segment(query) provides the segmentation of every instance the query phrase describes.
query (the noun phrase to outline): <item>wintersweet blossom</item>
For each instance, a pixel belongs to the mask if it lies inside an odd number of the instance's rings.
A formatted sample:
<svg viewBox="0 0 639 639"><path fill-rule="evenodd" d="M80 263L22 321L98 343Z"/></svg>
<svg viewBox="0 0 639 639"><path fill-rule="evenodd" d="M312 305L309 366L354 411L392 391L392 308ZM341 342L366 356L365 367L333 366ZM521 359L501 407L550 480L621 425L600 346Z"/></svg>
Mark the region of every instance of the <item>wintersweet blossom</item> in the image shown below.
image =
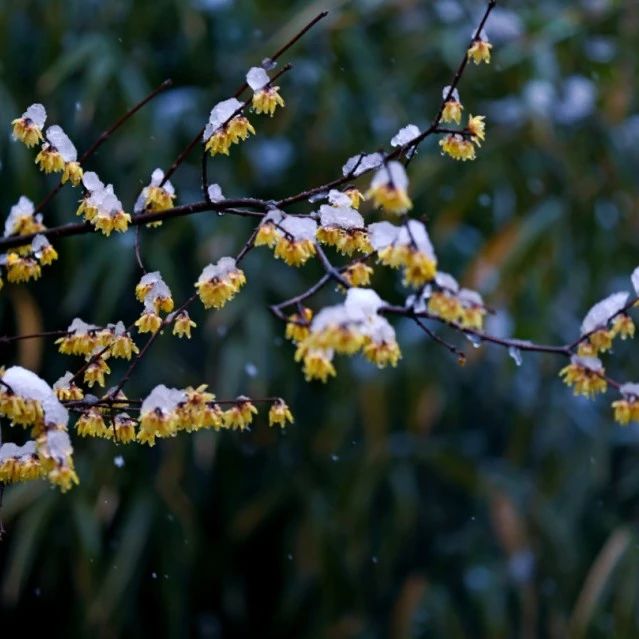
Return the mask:
<svg viewBox="0 0 639 639"><path fill-rule="evenodd" d="M205 308L221 308L237 294L246 281L243 271L237 267L235 259L228 257L223 257L215 264L210 264L204 268L198 280L195 285L199 296Z"/></svg>
<svg viewBox="0 0 639 639"><path fill-rule="evenodd" d="M247 118L240 113L244 105L235 98L230 98L215 105L211 111L210 116L203 135L203 140L205 144L205 150L213 156L217 154L229 155L230 146L248 138L250 134L256 134L254 129Z"/></svg>
<svg viewBox="0 0 639 639"><path fill-rule="evenodd" d="M449 156L453 159L460 161L474 160L476 156L475 148L472 142L460 134L448 134L438 142L441 148L443 153Z"/></svg>
<svg viewBox="0 0 639 639"><path fill-rule="evenodd" d="M169 180L164 181L164 171L160 168L156 168L152 174L150 183L143 188L134 206L134 213L141 213L145 211L152 212L162 211L173 207L176 196L174 187ZM149 223L149 226L157 226L161 225L161 221Z"/></svg>
<svg viewBox="0 0 639 639"><path fill-rule="evenodd" d="M317 240L324 244L334 246L340 253L351 256L355 251L369 254L372 250L365 227L364 220L360 213L350 206L350 198L342 193L346 202L345 206L340 200L341 206L322 205L319 212L320 216L320 223L316 233Z"/></svg>
<svg viewBox="0 0 639 639"><path fill-rule="evenodd" d="M442 98L446 100L442 109L441 122L444 123L453 123L460 124L462 115L463 107L461 103L459 93L457 89L453 90L448 98L451 86L447 86L443 89Z"/></svg>
<svg viewBox="0 0 639 639"><path fill-rule="evenodd" d="M368 228L372 247L377 253L379 262L392 268L404 268L404 284L408 286L419 287L427 283L435 277L437 262L433 247L424 224L416 220L408 220L404 226L396 226L386 222L370 224Z"/></svg>
<svg viewBox="0 0 639 639"><path fill-rule="evenodd" d="M246 82L253 91L252 102L252 109L258 114L265 113L272 117L277 107L284 107L285 103L279 92L279 86L270 86L270 79L263 67L252 67L246 75Z"/></svg>
<svg viewBox="0 0 639 639"><path fill-rule="evenodd" d="M29 106L22 116L13 120L11 124L13 138L22 142L26 146L30 148L43 141L43 135L42 130L46 121L47 114L45 108L42 104L36 103Z"/></svg>
<svg viewBox="0 0 639 639"><path fill-rule="evenodd" d="M560 371L560 375L566 385L572 387L575 395L581 395L591 398L597 394L605 392L607 388L607 382L605 378L605 372L601 361L595 357L585 357L576 355L571 357L570 364L565 367Z"/></svg>
<svg viewBox="0 0 639 639"><path fill-rule="evenodd" d="M408 183L408 178L405 170L402 164L396 161L391 161L378 169L373 178L367 196L372 198L376 207L383 208L389 212L397 214L404 213L412 208L412 203L407 193Z"/></svg>
<svg viewBox="0 0 639 639"><path fill-rule="evenodd" d="M483 62L490 63L491 59L491 53L492 45L488 40L485 34L481 33L478 37L474 39L467 52L468 58L474 62L477 65Z"/></svg>
<svg viewBox="0 0 639 639"><path fill-rule="evenodd" d="M286 428L287 422L293 424L294 419L290 409L286 403L281 399L278 399L273 402L269 410L268 417L270 427L278 425L282 428Z"/></svg>

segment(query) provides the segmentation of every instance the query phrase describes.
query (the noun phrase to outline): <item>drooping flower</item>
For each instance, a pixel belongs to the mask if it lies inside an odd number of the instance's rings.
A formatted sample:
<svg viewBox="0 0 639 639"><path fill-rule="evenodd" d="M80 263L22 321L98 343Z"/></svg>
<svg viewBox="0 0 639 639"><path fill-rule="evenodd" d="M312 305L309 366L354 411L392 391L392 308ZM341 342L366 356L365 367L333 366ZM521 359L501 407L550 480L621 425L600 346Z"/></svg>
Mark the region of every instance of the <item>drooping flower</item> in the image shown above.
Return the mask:
<svg viewBox="0 0 639 639"><path fill-rule="evenodd" d="M486 36L482 33L476 38L473 41L467 52L468 58L478 65L483 62L490 63L491 59L491 53L492 45L488 40Z"/></svg>
<svg viewBox="0 0 639 639"><path fill-rule="evenodd" d="M373 273L373 268L360 261L349 265L342 274L344 278L352 287L365 287L370 285L371 277Z"/></svg>
<svg viewBox="0 0 639 639"><path fill-rule="evenodd" d="M138 214L146 211L151 212L163 211L173 207L176 196L174 187L169 180L164 181L164 171L160 168L156 168L152 174L150 183L143 188L134 206L134 213ZM151 222L148 226L158 226L162 224L160 220L155 222Z"/></svg>
<svg viewBox="0 0 639 639"><path fill-rule="evenodd" d="M12 121L12 134L14 139L20 141L30 148L43 141L43 136L42 131L47 117L45 108L42 104L36 103L28 107L21 117L17 118Z"/></svg>
<svg viewBox="0 0 639 639"><path fill-rule="evenodd" d="M408 178L405 170L402 164L396 161L391 161L378 169L373 178L367 196L372 198L375 206L379 208L383 208L391 213L399 214L404 213L412 208L412 203L407 193L408 183Z"/></svg>
<svg viewBox="0 0 639 639"><path fill-rule="evenodd" d="M166 387L158 384L144 400L140 410L139 430L136 440L154 446L156 437L168 437L175 434L179 421L178 406L186 400L186 393L181 390Z"/></svg>
<svg viewBox="0 0 639 639"><path fill-rule="evenodd" d="M58 254L54 247L50 243L48 239L43 235L38 235L32 240L31 247L32 254L39 262L43 266L49 265L53 262L58 259Z"/></svg>
<svg viewBox="0 0 639 639"><path fill-rule="evenodd" d="M460 134L448 134L438 142L441 148L443 153L449 156L453 159L460 161L474 160L476 156L475 148L472 142Z"/></svg>
<svg viewBox="0 0 639 639"><path fill-rule="evenodd" d="M110 324L107 328L109 333L108 338L108 343L104 345L110 345L110 353L112 357L130 360L133 354L138 354L139 350L123 323L120 321L116 324Z"/></svg>
<svg viewBox="0 0 639 639"><path fill-rule="evenodd" d="M601 361L595 357L584 357L576 355L571 357L571 362L560 371L560 375L566 385L572 387L575 395L581 395L591 398L597 394L605 392L607 388L607 382L604 376L605 372Z"/></svg>
<svg viewBox="0 0 639 639"><path fill-rule="evenodd" d="M252 103L252 109L258 114L266 113L272 117L277 107L284 107L285 103L279 92L279 87L275 86L270 86L270 79L263 67L252 67L246 75L246 80L249 86L253 90Z"/></svg>
<svg viewBox="0 0 639 639"><path fill-rule="evenodd" d="M309 329L311 320L313 316L312 310L307 307L303 307L299 313L295 313L288 317L285 332L285 337L295 343L299 343L309 335L310 329Z"/></svg>
<svg viewBox="0 0 639 639"><path fill-rule="evenodd" d="M225 428L236 430L244 430L252 424L253 416L259 412L248 397L239 396L233 406L223 412L223 422Z"/></svg>
<svg viewBox="0 0 639 639"><path fill-rule="evenodd" d="M443 107L441 118L441 123L451 123L460 124L462 115L463 107L461 103L459 93L457 88L450 92L451 86L447 86L443 89L442 98L446 100Z"/></svg>
<svg viewBox="0 0 639 639"><path fill-rule="evenodd" d="M477 115L475 116L469 115L468 123L466 128L471 133L471 140L477 147L481 147L481 142L485 141L485 116Z"/></svg>
<svg viewBox="0 0 639 639"><path fill-rule="evenodd" d="M174 335L180 338L185 337L189 339L191 338L191 329L196 327L197 325L190 317L187 311L183 310L177 314L173 322L173 335Z"/></svg>
<svg viewBox="0 0 639 639"><path fill-rule="evenodd" d="M75 425L76 430L78 435L82 437L95 437L107 439L112 438L112 432L107 426L103 416L99 409L95 407L91 407L80 415Z"/></svg>
<svg viewBox="0 0 639 639"><path fill-rule="evenodd" d="M241 114L243 104L235 98L231 98L215 105L211 111L210 116L203 135L203 140L205 144L205 150L213 156L217 154L229 155L230 146L248 138L250 134L256 134L254 129L247 118Z"/></svg>
<svg viewBox="0 0 639 639"><path fill-rule="evenodd" d="M199 296L205 308L221 308L237 294L246 281L243 271L237 267L235 259L230 257L223 257L215 264L210 264L204 268L195 286Z"/></svg>
<svg viewBox="0 0 639 639"><path fill-rule="evenodd" d="M106 361L109 353L103 353L97 358L97 352L92 354L89 358L91 361L84 372L84 382L91 388L97 383L100 387L105 387L105 375L109 375L111 371Z"/></svg>
<svg viewBox="0 0 639 639"><path fill-rule="evenodd" d="M622 425L626 425L631 421L639 421L639 384L633 383L626 383L621 386L619 390L622 396L622 398L613 402L612 405L615 421Z"/></svg>
<svg viewBox="0 0 639 639"><path fill-rule="evenodd" d="M277 209L271 209L261 221L255 241L256 246L264 245L273 248L275 257L282 260L289 265L298 267L307 262L317 252L314 241L317 230L317 223L312 218L289 215Z"/></svg>
<svg viewBox="0 0 639 639"><path fill-rule="evenodd" d="M424 224L416 220L409 220L402 226L396 226L386 222L375 223L368 226L372 247L377 253L379 261L383 264L392 268L404 268L404 284L408 286L420 287L430 281L435 277L437 262L433 247Z"/></svg>
<svg viewBox="0 0 639 639"><path fill-rule="evenodd" d="M317 238L320 242L334 247L344 255L351 255L356 251L369 254L372 250L363 218L356 210L350 207L350 200L347 196L343 196L347 202L346 206L339 206L321 205L320 210L320 223L316 233Z"/></svg>
<svg viewBox="0 0 639 639"><path fill-rule="evenodd" d="M289 407L282 399L278 399L273 402L269 410L268 418L270 427L278 425L282 428L286 428L287 422L293 424L294 419Z"/></svg>
<svg viewBox="0 0 639 639"><path fill-rule="evenodd" d="M71 372L67 372L52 385L57 398L61 401L78 401L83 399L84 394L81 388L75 384L74 376Z"/></svg>

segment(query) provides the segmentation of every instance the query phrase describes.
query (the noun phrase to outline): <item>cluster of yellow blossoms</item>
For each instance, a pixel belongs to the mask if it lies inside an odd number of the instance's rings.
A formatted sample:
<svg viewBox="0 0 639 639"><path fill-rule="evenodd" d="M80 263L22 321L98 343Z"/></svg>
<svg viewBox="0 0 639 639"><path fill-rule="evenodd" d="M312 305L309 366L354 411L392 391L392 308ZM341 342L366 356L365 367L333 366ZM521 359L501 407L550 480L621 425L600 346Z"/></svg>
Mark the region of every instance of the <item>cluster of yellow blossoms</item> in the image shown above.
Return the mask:
<svg viewBox="0 0 639 639"><path fill-rule="evenodd" d="M426 302L424 310L433 316L466 329L481 330L486 316L486 310L480 294L475 291L460 287L455 278L448 274L440 271L436 274L433 286L424 290L422 297ZM422 310L419 299L417 301L415 310Z"/></svg>
<svg viewBox="0 0 639 639"><path fill-rule="evenodd" d="M31 280L37 280L41 275L41 267L50 264L58 258L57 252L44 235L37 235L31 242L10 251L0 257L0 265L5 266L7 281L14 283L25 282ZM18 202L12 207L5 223L4 233L3 237L25 236L40 232L45 230L41 214L35 214L33 203L26 196L21 196ZM0 277L0 289L3 283Z"/></svg>
<svg viewBox="0 0 639 639"><path fill-rule="evenodd" d="M174 303L171 292L169 288L164 281L160 273L156 271L144 275L136 286L135 293L136 299L144 304L144 309L140 317L136 320L135 325L138 329L139 333L155 333L163 327L165 321L159 313L171 313L174 307Z"/></svg>
<svg viewBox="0 0 639 639"><path fill-rule="evenodd" d="M396 226L388 222L382 222L371 224L368 228L371 244L377 254L379 262L392 268L403 268L404 282L406 286L420 287L431 281L435 277L437 262L433 247L424 224L416 220L407 220L403 226Z"/></svg>
<svg viewBox="0 0 639 639"><path fill-rule="evenodd" d="M577 355L572 356L570 364L560 371L560 375L566 384L573 387L574 394L590 397L606 391L608 385L603 364L597 355L611 350L615 337L623 340L634 337L635 325L627 312L633 304L627 292L618 292L610 295L592 306L584 318L581 327L581 337L577 346ZM625 425L632 421L639 421L639 384L627 383L620 386L615 385L622 397L612 403L614 418L618 423ZM635 291L639 296L639 266L633 273L631 278Z"/></svg>
<svg viewBox="0 0 639 639"><path fill-rule="evenodd" d="M347 355L351 356L361 351L367 359L381 368L390 365L395 366L401 356L394 330L387 320L376 313L384 303L372 289L352 288L347 291L345 303L324 308L311 320L312 315L309 309L304 309L302 315L297 314L290 317L286 329L286 337L292 340L297 346L294 360L303 362L303 371L307 382L316 379L326 382L329 377L337 375L332 361L335 354Z"/></svg>
<svg viewBox="0 0 639 639"><path fill-rule="evenodd" d="M332 190L329 194L329 205L321 205L319 212L320 223L316 233L317 240L326 245L335 247L340 253L350 256L356 251L366 254L371 253L372 249L365 226L364 219L353 204L361 202L361 194L355 196L353 189L350 194Z"/></svg>
<svg viewBox="0 0 639 639"><path fill-rule="evenodd" d="M88 172L83 175L82 181L86 194L80 202L76 214L92 224L96 229L101 231L107 237L114 231L122 233L126 231L131 220L130 214L126 213L121 202L115 194L111 184L105 186L95 172Z"/></svg>
<svg viewBox="0 0 639 639"><path fill-rule="evenodd" d="M23 481L45 477L65 491L78 481L74 468L72 455L73 451L67 431L68 413L51 388L40 377L18 365L5 370L0 379L0 414L10 420L12 426L18 425L30 429L32 439L22 446L7 443L0 446L0 481L7 482Z"/></svg>
<svg viewBox="0 0 639 639"><path fill-rule="evenodd" d="M605 378L605 371L601 362L597 357L584 357L576 355L571 358L570 364L565 367L560 371L560 375L568 386L572 387L575 395L581 395L591 398L598 394L607 391L607 382Z"/></svg>
<svg viewBox="0 0 639 639"><path fill-rule="evenodd" d="M36 103L31 105L20 118L12 120L12 131L14 139L21 141L29 148L43 142L41 149L36 157L35 162L44 173L62 173L61 180L63 184L68 181L76 187L82 179L83 171L77 160L77 149L59 125L50 126L43 137L43 129L47 116L44 106Z"/></svg>
<svg viewBox="0 0 639 639"><path fill-rule="evenodd" d="M267 246L274 249L274 256L289 265L297 267L302 265L317 253L314 240L317 232L317 223L309 217L300 217L286 214L278 209L271 209L262 220L254 241L254 246Z"/></svg>
<svg viewBox="0 0 639 639"><path fill-rule="evenodd" d="M236 295L246 282L246 278L243 271L237 267L235 259L230 257L222 257L215 265L210 264L205 267L195 285L200 299L205 308L221 308Z"/></svg>
<svg viewBox="0 0 639 639"><path fill-rule="evenodd" d="M124 442L135 441L153 446L158 438L175 437L180 432L193 432L205 429L221 430L226 429L243 431L250 427L258 410L248 397L241 396L230 402L217 402L214 394L208 391L206 385L180 390L160 385L155 387L142 403L138 421L131 419L125 412L117 416L110 429L106 424L99 408L90 408L77 422L78 433L84 436L104 437ZM279 425L283 427L294 420L291 411L282 399L273 399L269 413L269 426ZM125 424L126 428L124 438L119 435ZM221 405L229 405L225 410Z"/></svg>
<svg viewBox="0 0 639 639"><path fill-rule="evenodd" d="M133 354L137 354L139 350L123 323L110 324L103 328L83 322L80 318L75 318L67 329L67 334L55 341L59 346L59 352L63 354L81 356L85 357L88 363L84 369L83 380L90 388L97 384L102 387L106 386L105 378L111 371L107 362L110 357L130 360Z"/></svg>
<svg viewBox="0 0 639 639"><path fill-rule="evenodd" d="M480 147L481 142L485 140L485 116L470 116L465 130L460 132L446 135L439 143L443 152L452 158L459 161L474 160L476 157L475 146Z"/></svg>

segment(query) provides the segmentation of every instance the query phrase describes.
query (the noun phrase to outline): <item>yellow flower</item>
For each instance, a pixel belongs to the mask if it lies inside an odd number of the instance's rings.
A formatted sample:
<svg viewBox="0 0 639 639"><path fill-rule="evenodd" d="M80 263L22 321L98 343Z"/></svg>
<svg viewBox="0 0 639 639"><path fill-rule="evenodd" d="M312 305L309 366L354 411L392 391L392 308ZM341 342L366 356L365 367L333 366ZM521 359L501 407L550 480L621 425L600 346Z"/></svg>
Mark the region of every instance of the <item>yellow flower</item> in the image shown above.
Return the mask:
<svg viewBox="0 0 639 639"><path fill-rule="evenodd" d="M375 206L378 208L383 208L392 213L403 213L412 208L412 203L406 191L390 185L382 185L372 188L368 191L367 196L372 198Z"/></svg>
<svg viewBox="0 0 639 639"><path fill-rule="evenodd" d="M128 333L122 333L124 334L114 335L110 344L110 353L114 358L118 358L130 360L133 354L139 354L139 349Z"/></svg>
<svg viewBox="0 0 639 639"><path fill-rule="evenodd" d="M621 399L612 403L615 421L622 425L627 425L631 420L636 419L639 415L634 401L631 402L627 399Z"/></svg>
<svg viewBox="0 0 639 639"><path fill-rule="evenodd" d="M634 337L635 331L635 326L633 320L627 315L622 313L614 318L611 331L615 337L619 336L623 340Z"/></svg>
<svg viewBox="0 0 639 639"><path fill-rule="evenodd" d="M481 146L481 142L485 140L485 116L475 116L469 115L468 123L466 128L471 133L471 141L477 145L478 147Z"/></svg>
<svg viewBox="0 0 639 639"><path fill-rule="evenodd" d="M78 401L83 399L84 394L81 388L77 386L73 381L65 386L58 386L54 385L54 390L57 397L60 401Z"/></svg>
<svg viewBox="0 0 639 639"><path fill-rule="evenodd" d="M181 338L184 337L191 338L191 329L197 326L195 322L191 320L187 311L182 311L175 317L173 328L173 334Z"/></svg>
<svg viewBox="0 0 639 639"><path fill-rule="evenodd" d="M590 334L588 339L596 355L597 352L605 352L611 349L614 336L613 332L606 329L599 329Z"/></svg>
<svg viewBox="0 0 639 639"><path fill-rule="evenodd" d="M240 397L235 405L223 412L224 427L236 430L244 430L249 427L253 419L253 415L258 413L257 409L248 398Z"/></svg>
<svg viewBox="0 0 639 639"><path fill-rule="evenodd" d="M107 426L101 413L97 408L92 407L87 411L81 414L75 425L78 435L82 437L89 437L110 438L111 434L111 430Z"/></svg>
<svg viewBox="0 0 639 639"><path fill-rule="evenodd" d="M361 202L366 200L366 198L357 188L353 187L348 187L344 192L350 199L352 208L359 209Z"/></svg>
<svg viewBox="0 0 639 639"><path fill-rule="evenodd" d="M303 360L303 370L306 381L311 381L315 379L319 380L325 383L329 376L335 376L336 372L332 362L333 352L319 349L313 349L302 351L299 350L299 357L297 352L295 358L298 361Z"/></svg>
<svg viewBox="0 0 639 639"><path fill-rule="evenodd" d="M404 253L405 257L405 265L403 282L405 286L411 286L418 288L435 278L437 262L428 255L409 246L409 250Z"/></svg>
<svg viewBox="0 0 639 639"><path fill-rule="evenodd" d="M63 494L72 488L74 484L78 486L79 482L78 477L74 469L66 466L59 466L48 472L48 478L51 483L59 487Z"/></svg>
<svg viewBox="0 0 639 639"><path fill-rule="evenodd" d="M396 341L383 341L379 342L371 340L364 345L362 352L367 359L378 366L378 368L383 368L390 364L391 366L395 367L401 357L401 352L399 346Z"/></svg>
<svg viewBox="0 0 639 639"><path fill-rule="evenodd" d="M446 101L442 112L441 121L443 123L453 123L459 124L461 120L463 107L460 101L453 98Z"/></svg>
<svg viewBox="0 0 639 639"><path fill-rule="evenodd" d="M479 38L474 40L467 52L468 58L472 60L477 65L483 62L488 64L491 60L491 54L492 44L486 40Z"/></svg>
<svg viewBox="0 0 639 639"><path fill-rule="evenodd" d="M14 139L18 140L25 144L28 148L32 147L43 141L42 130L27 118L21 117L23 118L17 118L12 121L12 132Z"/></svg>
<svg viewBox="0 0 639 639"><path fill-rule="evenodd" d="M273 249L283 235L272 222L268 221L260 225L253 244L257 247L262 246L266 246Z"/></svg>
<svg viewBox="0 0 639 639"><path fill-rule="evenodd" d="M93 387L97 383L100 387L105 387L105 375L111 373L110 369L103 355L103 357L98 358L88 366L84 373L84 381L89 387Z"/></svg>
<svg viewBox="0 0 639 639"><path fill-rule="evenodd" d="M309 335L310 329L309 331L310 322L313 316L313 312L310 308L304 307L300 313L296 313L290 316L286 325L285 337L295 343L301 342L303 340Z"/></svg>
<svg viewBox="0 0 639 639"><path fill-rule="evenodd" d="M54 261L58 259L58 254L54 247L50 244L48 244L42 248L42 249L39 253L39 260L40 264L45 266L50 264Z"/></svg>
<svg viewBox="0 0 639 639"><path fill-rule="evenodd" d="M113 421L113 426L115 430L113 437L116 442L121 443L129 443L136 440L136 430L137 422L125 413L121 413L116 415Z"/></svg>
<svg viewBox="0 0 639 639"><path fill-rule="evenodd" d="M160 211L172 208L176 196L163 187L153 185L148 187L147 186L144 207L149 211Z"/></svg>
<svg viewBox="0 0 639 639"><path fill-rule="evenodd" d="M230 300L234 298L246 281L243 271L237 267L234 258L220 258L217 265L208 265L203 271L195 285L199 296L205 308L221 308Z"/></svg>
<svg viewBox="0 0 639 639"><path fill-rule="evenodd" d="M285 103L279 92L279 87L268 87L254 92L252 99L252 107L256 114L266 113L272 117L277 107L284 107Z"/></svg>
<svg viewBox="0 0 639 639"><path fill-rule="evenodd" d="M65 162L61 154L56 149L45 143L35 159L35 162L44 173L54 173L63 171L65 166Z"/></svg>
<svg viewBox="0 0 639 639"><path fill-rule="evenodd" d="M282 428L284 428L288 422L292 424L294 420L293 416L287 404L281 399L277 399L270 407L268 416L269 420L269 426L272 427L278 425Z"/></svg>
<svg viewBox="0 0 639 639"><path fill-rule="evenodd" d="M68 180L73 186L77 186L81 183L83 175L83 169L77 161L70 162L66 162L64 166L63 174L61 178L61 183L65 184Z"/></svg>
<svg viewBox="0 0 639 639"><path fill-rule="evenodd" d="M20 141L30 148L43 141L42 129L46 120L46 111L42 104L37 103L30 105L20 118L15 119L11 122L13 138Z"/></svg>
<svg viewBox="0 0 639 639"><path fill-rule="evenodd" d="M439 144L442 149L442 152L448 155L453 159L463 161L474 160L476 156L475 149L471 141L465 139L462 135L456 134L449 134L439 141Z"/></svg>
<svg viewBox="0 0 639 639"><path fill-rule="evenodd" d="M162 327L163 321L161 317L152 311L144 311L134 324L138 327L138 333L156 333Z"/></svg>
<svg viewBox="0 0 639 639"><path fill-rule="evenodd" d="M25 282L32 279L37 280L41 275L41 268L37 261L30 257L20 257L17 253L9 252L6 257L7 279L9 282L16 283Z"/></svg>
<svg viewBox="0 0 639 639"><path fill-rule="evenodd" d="M236 144L248 138L250 134L255 134L255 130L246 117L238 114L227 123L216 130L207 140L205 146L205 151L209 152L212 157L218 154L229 155L229 151L232 144Z"/></svg>
<svg viewBox="0 0 639 639"><path fill-rule="evenodd" d="M98 208L91 202L90 197L86 197L81 199L78 207L76 211L76 216L83 216L86 221L92 221L99 212Z"/></svg>
<svg viewBox="0 0 639 639"><path fill-rule="evenodd" d="M373 268L367 265L363 262L356 262L356 263L349 265L343 273L343 277L347 280L350 285L355 287L368 286L370 283L371 276L373 273Z"/></svg>
<svg viewBox="0 0 639 639"><path fill-rule="evenodd" d="M383 208L391 213L399 214L404 213L412 208L412 203L407 193L408 181L405 169L402 164L396 161L392 161L378 169L371 183L367 196L372 198L375 206L379 208Z"/></svg>
<svg viewBox="0 0 639 639"><path fill-rule="evenodd" d="M570 364L563 368L560 372L560 377L562 377L565 384L572 387L575 395L582 395L591 398L597 394L605 392L607 388L607 383L604 375L604 371L603 367L598 359L594 357L590 357L572 356Z"/></svg>
<svg viewBox="0 0 639 639"><path fill-rule="evenodd" d="M282 260L290 266L299 267L308 261L316 252L315 244L309 239L296 240L282 236L277 243L274 253L275 257Z"/></svg>

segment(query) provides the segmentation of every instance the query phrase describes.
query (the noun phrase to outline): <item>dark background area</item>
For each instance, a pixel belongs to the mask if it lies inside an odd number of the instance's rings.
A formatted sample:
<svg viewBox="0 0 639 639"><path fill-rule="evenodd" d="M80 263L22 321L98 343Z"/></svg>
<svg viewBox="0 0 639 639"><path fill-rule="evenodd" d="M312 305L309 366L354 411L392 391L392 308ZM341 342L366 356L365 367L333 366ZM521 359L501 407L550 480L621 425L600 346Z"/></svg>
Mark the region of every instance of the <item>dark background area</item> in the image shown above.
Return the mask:
<svg viewBox="0 0 639 639"><path fill-rule="evenodd" d="M157 383L179 386L206 383L221 397L283 395L296 414L296 424L281 433L259 418L251 433L197 433L162 442L153 449L75 439L80 486L63 496L42 481L11 487L5 493L2 517L8 532L0 543L0 633L46 625L48 636L240 638L639 637L638 429L614 424L609 395L592 403L574 398L556 376L564 361L528 354L520 367L501 349L462 343L470 358L465 368L408 322L395 323L404 357L397 369L380 371L358 359L337 361L338 377L326 385L305 383L280 325L266 307L305 289L321 274L317 264L291 270L260 248L244 262L249 285L220 313L193 312L198 327L190 343L162 337L127 388L130 397L143 397ZM0 0L0 185L0 207L5 215L22 193L39 202L56 180L36 172L32 152L10 140L9 122L33 102L42 102L82 151L117 117L168 76L176 83L105 144L87 166L112 184L129 209L154 167L166 167L205 121L211 106L233 92L249 67L276 49L317 12L327 7L332 14L285 57L296 66L280 83L288 107L271 120L254 118L259 135L210 163L210 174L228 197L250 195L272 199L330 180L350 155L384 146L401 125L429 123L481 12L483 2L395 0L308 1L176 0ZM480 291L496 312L488 329L553 344L573 340L586 309L610 292L630 288L629 274L638 263L639 106L637 102L639 3L601 0L502 2L486 28L494 46L493 65L470 68L459 89L467 112L487 114L488 136L476 162L459 164L442 157L431 139L409 168L416 214L427 217L441 268ZM5 287L0 296L1 334L65 328L76 315L96 324L136 318L134 234L114 237L85 236L57 241L60 258L36 284ZM148 267L162 271L177 300L186 299L203 265L239 250L251 229L250 221L202 213L144 232L142 248ZM3 350L2 364L22 363L51 382L81 363L57 354L52 342L29 341ZM174 178L180 204L199 199L199 165L196 156ZM66 187L44 214L47 226L73 221L78 192ZM637 380L636 344L618 346L609 368L616 378ZM406 294L397 275L379 268L373 283L387 301L400 303ZM329 288L314 300L315 309L340 299Z"/></svg>

